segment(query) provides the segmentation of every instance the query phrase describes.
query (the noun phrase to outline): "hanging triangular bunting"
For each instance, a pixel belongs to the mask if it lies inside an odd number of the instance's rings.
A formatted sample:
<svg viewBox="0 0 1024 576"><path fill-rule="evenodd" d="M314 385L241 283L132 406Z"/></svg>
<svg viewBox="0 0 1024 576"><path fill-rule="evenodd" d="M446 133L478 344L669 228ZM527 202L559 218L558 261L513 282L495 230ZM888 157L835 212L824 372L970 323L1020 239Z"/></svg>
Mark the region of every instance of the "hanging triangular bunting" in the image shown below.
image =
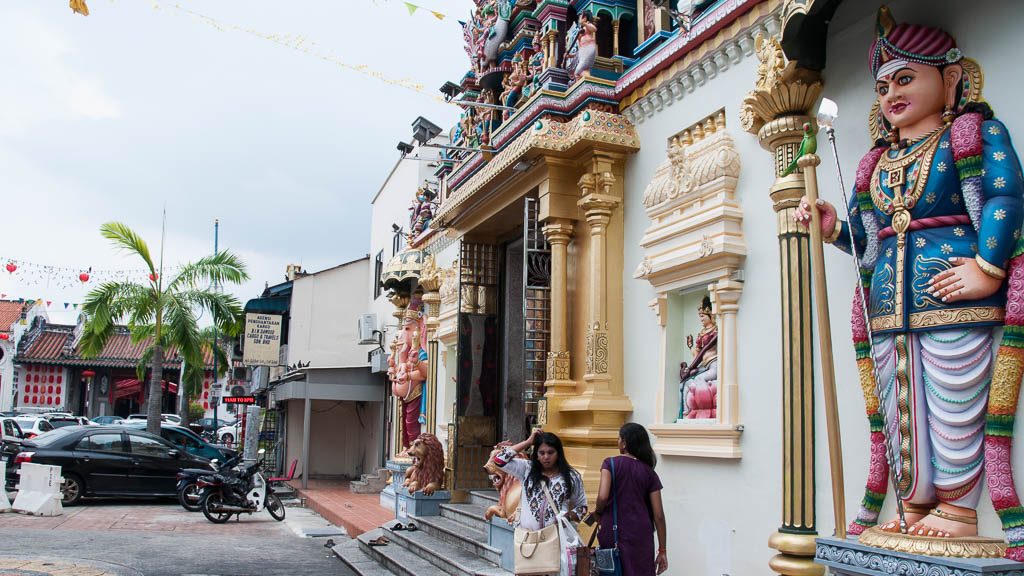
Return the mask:
<svg viewBox="0 0 1024 576"><path fill-rule="evenodd" d="M43 299L37 297L36 304L41 306L43 303L44 302Z"/></svg>
<svg viewBox="0 0 1024 576"><path fill-rule="evenodd" d="M65 310L69 307L69 303L64 301L63 306Z"/></svg>
<svg viewBox="0 0 1024 576"><path fill-rule="evenodd" d="M413 15L419 7L419 6L412 4L408 2L404 2L407 8L410 15Z"/></svg>
<svg viewBox="0 0 1024 576"><path fill-rule="evenodd" d="M439 12L433 11L431 11L431 13L436 19L440 20L444 20L446 16L445 14Z"/></svg>
<svg viewBox="0 0 1024 576"><path fill-rule="evenodd" d="M50 307L52 303L52 301L47 300L46 303L47 307Z"/></svg>
<svg viewBox="0 0 1024 576"><path fill-rule="evenodd" d="M73 303L73 307L76 311L78 307L78 304L77 303Z"/></svg>

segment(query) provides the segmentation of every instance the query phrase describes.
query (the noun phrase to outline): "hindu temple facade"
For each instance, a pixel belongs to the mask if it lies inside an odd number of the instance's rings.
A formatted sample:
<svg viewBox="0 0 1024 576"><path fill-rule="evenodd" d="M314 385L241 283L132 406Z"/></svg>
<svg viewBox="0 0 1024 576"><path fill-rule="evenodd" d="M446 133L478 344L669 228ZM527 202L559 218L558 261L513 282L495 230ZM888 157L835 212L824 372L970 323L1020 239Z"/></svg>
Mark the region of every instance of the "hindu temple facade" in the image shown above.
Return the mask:
<svg viewBox="0 0 1024 576"><path fill-rule="evenodd" d="M523 438L531 426L540 425L562 437L571 463L583 474L588 494L595 495L601 462L616 450L617 428L627 420L642 423L653 435L668 520L670 564L691 574L823 574L824 568L814 562L816 537L832 534L835 526L812 299L809 236L793 215L807 185L800 171L783 176L823 95L840 104L835 126L840 164L850 187L861 155L874 143L866 122L875 96L865 60L880 2L741 0L696 3L694 10L678 12L651 1L486 2L465 29L470 70L447 94L465 108L434 173L437 182L412 189L403 247L381 272L399 320L420 323L427 362L422 385L421 432L437 433L447 448L448 487L456 493L489 486L481 466L496 441ZM949 29L987 72L985 94L1011 132L1024 124L1024 114L1011 105L1024 82L1014 71L1014 31L1024 14L995 3L901 1L888 3L900 19ZM870 432L848 321L856 276L845 257L831 252L826 259L845 467L845 523L853 520L866 495ZM821 195L841 205L833 153L819 137ZM985 500L978 510L981 533L1000 535L999 519ZM395 439L406 421L396 407L391 418ZM596 53L589 56L579 37L592 34ZM892 497L881 513L892 514Z"/></svg>

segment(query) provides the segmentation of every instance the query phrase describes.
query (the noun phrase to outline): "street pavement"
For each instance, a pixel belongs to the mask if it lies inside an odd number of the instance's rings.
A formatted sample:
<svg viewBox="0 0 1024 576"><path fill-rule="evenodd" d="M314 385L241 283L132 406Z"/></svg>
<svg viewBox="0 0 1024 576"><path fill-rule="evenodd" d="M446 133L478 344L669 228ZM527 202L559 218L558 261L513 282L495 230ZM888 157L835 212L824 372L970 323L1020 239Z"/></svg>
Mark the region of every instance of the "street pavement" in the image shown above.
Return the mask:
<svg viewBox="0 0 1024 576"><path fill-rule="evenodd" d="M285 522L276 522L265 512L220 525L208 522L201 512L189 513L174 502L137 501L92 501L88 505L65 508L62 517L38 517L12 513L0 514L0 576L201 576L283 575L310 574L330 576L347 576L353 574L333 554L327 545L329 539L338 544L348 538L341 529L332 526L313 512L303 508L289 507Z"/></svg>

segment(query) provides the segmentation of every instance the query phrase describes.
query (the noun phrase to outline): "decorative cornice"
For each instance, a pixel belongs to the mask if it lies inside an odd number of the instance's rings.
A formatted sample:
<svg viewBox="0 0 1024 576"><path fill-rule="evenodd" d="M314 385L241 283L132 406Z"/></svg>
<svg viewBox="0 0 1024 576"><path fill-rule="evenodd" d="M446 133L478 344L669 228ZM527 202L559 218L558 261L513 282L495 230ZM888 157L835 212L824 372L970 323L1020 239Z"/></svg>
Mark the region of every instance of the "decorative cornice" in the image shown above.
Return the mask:
<svg viewBox="0 0 1024 576"><path fill-rule="evenodd" d="M673 138L668 147L668 157L658 168L643 197L643 203L650 217L655 219L661 214L677 208L680 203L686 201L688 194L719 178L726 177L737 179L740 171L740 156L734 146L733 140L725 129L724 109L683 131L681 135Z"/></svg>
<svg viewBox="0 0 1024 576"><path fill-rule="evenodd" d="M678 53L665 55L677 57L664 70L627 94L622 94L623 80L616 89L622 96L621 105L624 114L634 123L640 123L666 107L680 100L732 66L739 64L744 58L754 54L754 41L759 34L770 35L777 33L780 25L781 0L771 0L757 5L732 21L731 25L722 29L713 37L709 38L680 58Z"/></svg>
<svg viewBox="0 0 1024 576"><path fill-rule="evenodd" d="M613 151L633 152L639 149L640 142L633 125L620 115L593 110L587 110L568 122L557 122L550 119L537 120L532 127L495 156L478 172L443 201L435 219L443 223L452 216L457 208L492 181L499 174L520 160L531 150L557 155L564 155L582 144Z"/></svg>
<svg viewBox="0 0 1024 576"><path fill-rule="evenodd" d="M815 562L829 567L833 574L853 574L873 576L887 576L893 574L906 574L936 576L978 576L982 574L989 576L1024 576L1024 569L1020 563L1001 559L970 559L921 555L904 552L898 552L876 548L848 540L841 540L829 537L816 539Z"/></svg>

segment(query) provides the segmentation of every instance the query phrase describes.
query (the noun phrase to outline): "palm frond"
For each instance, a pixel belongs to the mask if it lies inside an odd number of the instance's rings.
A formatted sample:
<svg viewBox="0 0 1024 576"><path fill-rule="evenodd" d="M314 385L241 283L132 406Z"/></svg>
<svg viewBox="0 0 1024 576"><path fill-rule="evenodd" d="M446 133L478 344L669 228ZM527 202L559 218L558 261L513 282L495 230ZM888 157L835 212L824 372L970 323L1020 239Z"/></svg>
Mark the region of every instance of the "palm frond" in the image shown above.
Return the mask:
<svg viewBox="0 0 1024 576"><path fill-rule="evenodd" d="M182 290L197 287L201 284L222 284L226 283L239 284L249 279L245 264L238 256L229 251L225 250L185 265L166 289L170 291Z"/></svg>
<svg viewBox="0 0 1024 576"><path fill-rule="evenodd" d="M152 346L147 346L140 358L136 366L136 374L138 382L146 383L146 373L151 367L154 351Z"/></svg>
<svg viewBox="0 0 1024 576"><path fill-rule="evenodd" d="M193 308L205 310L211 313L221 333L227 336L237 335L237 325L244 322L244 311L242 305L235 296L206 289L193 289L180 292L173 296Z"/></svg>
<svg viewBox="0 0 1024 576"><path fill-rule="evenodd" d="M82 307L84 322L82 337L80 341L80 351L85 358L93 357L101 352L108 339L113 333L117 322L127 316L129 312L143 305L147 299L151 298L151 291L137 284L129 282L104 282L87 295Z"/></svg>
<svg viewBox="0 0 1024 576"><path fill-rule="evenodd" d="M113 241L118 247L124 251L134 253L140 256L145 262L151 273L156 272L150 253L148 246L142 238L128 226L119 222L109 222L102 225L100 229L101 235L108 239Z"/></svg>

